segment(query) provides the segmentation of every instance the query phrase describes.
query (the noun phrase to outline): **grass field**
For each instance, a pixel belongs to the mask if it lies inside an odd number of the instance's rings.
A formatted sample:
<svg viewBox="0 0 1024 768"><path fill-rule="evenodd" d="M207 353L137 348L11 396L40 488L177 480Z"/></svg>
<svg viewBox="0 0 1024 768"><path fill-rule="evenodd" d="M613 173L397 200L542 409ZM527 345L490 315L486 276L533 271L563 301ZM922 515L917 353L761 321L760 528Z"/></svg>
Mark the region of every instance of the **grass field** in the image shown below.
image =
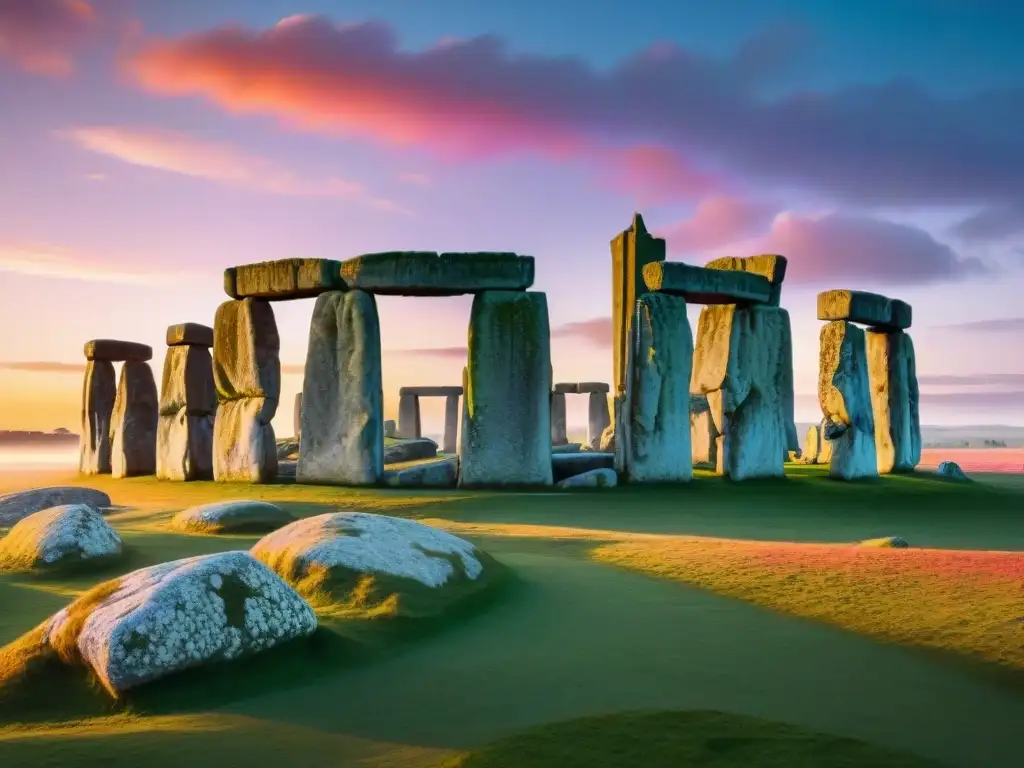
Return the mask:
<svg viewBox="0 0 1024 768"><path fill-rule="evenodd" d="M1019 764L1024 701L1024 482L1003 476L963 485L918 475L844 486L828 480L820 468L792 466L786 481L736 485L704 476L687 488L622 488L598 492L511 494L428 491L357 491L284 485L253 487L92 479L86 484L106 490L122 508L109 516L130 549L131 559L120 571L177 557L251 546L256 536L186 536L165 530L172 513L195 503L232 498L273 500L300 516L346 507L417 518L470 538L509 567L515 578L489 603L439 625L410 627L378 622L328 620L312 640L252 660L167 679L116 708L76 673L46 673L30 691L0 684L0 765L227 765L284 760L311 766L568 766L566 748L586 765L706 765L1009 766ZM0 644L11 642L109 573L69 579L0 575ZM0 490L80 481L52 473L0 475ZM849 542L896 534L910 541L911 550L856 549Z"/></svg>

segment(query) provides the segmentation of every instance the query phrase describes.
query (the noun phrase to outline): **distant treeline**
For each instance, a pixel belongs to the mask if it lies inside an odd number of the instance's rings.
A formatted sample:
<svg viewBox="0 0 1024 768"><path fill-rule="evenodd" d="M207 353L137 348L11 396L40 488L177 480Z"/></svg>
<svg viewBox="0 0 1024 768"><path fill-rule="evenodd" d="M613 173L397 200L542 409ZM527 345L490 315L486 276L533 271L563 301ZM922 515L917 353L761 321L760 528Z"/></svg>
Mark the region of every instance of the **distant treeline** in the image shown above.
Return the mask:
<svg viewBox="0 0 1024 768"><path fill-rule="evenodd" d="M78 442L79 436L65 429L59 429L52 432L24 431L14 431L0 430L0 444L16 444L20 445L31 444L62 444Z"/></svg>
<svg viewBox="0 0 1024 768"><path fill-rule="evenodd" d="M927 448L1004 448L1009 447L1006 441L994 439L985 439L978 441L971 441L967 440L959 441L948 441L928 442L923 445Z"/></svg>

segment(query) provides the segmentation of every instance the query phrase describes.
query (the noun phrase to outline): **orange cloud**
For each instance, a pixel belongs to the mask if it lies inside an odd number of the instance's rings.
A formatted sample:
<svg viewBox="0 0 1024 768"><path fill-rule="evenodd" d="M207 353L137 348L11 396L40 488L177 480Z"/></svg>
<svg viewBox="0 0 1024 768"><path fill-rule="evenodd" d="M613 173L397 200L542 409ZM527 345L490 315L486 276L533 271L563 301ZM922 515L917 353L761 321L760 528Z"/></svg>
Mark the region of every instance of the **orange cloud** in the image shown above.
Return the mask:
<svg viewBox="0 0 1024 768"><path fill-rule="evenodd" d="M0 56L11 60L18 66L31 73L56 77L65 76L74 71L73 54L89 36L94 26L95 14L93 7L84 0L0 0Z"/></svg>
<svg viewBox="0 0 1024 768"><path fill-rule="evenodd" d="M84 372L84 365L80 363L67 363L47 361L0 361L0 369L24 372L59 373L69 373L80 374Z"/></svg>
<svg viewBox="0 0 1024 768"><path fill-rule="evenodd" d="M35 243L31 244L0 245L0 272L9 272L32 276L60 278L93 282L137 284L162 283L183 279L186 275L174 273L143 272L129 269L56 245Z"/></svg>
<svg viewBox="0 0 1024 768"><path fill-rule="evenodd" d="M719 195L707 198L701 201L690 218L665 228L658 232L658 236L666 238L668 247L674 252L698 252L739 242L763 233L771 224L779 207L770 204L733 197Z"/></svg>
<svg viewBox="0 0 1024 768"><path fill-rule="evenodd" d="M372 196L362 184L333 177L318 180L304 178L268 159L244 153L229 143L200 140L182 133L160 129L135 129L106 126L76 127L65 132L67 136L85 149L139 166L210 180L271 194L295 196L326 197L364 201L375 207L404 212L401 207L391 201Z"/></svg>

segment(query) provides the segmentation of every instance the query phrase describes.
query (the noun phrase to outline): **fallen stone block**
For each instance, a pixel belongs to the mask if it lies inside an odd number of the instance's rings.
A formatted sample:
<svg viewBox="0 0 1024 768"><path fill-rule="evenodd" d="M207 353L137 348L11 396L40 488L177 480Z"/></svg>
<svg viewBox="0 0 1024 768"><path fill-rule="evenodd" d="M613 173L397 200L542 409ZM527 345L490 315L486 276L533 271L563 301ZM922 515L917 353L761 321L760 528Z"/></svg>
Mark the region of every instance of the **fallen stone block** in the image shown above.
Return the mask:
<svg viewBox="0 0 1024 768"><path fill-rule="evenodd" d="M552 468L553 478L556 483L561 482L571 477L595 470L603 469L614 470L615 457L613 453L607 453L589 451L574 453L556 453L552 455Z"/></svg>
<svg viewBox="0 0 1024 768"><path fill-rule="evenodd" d="M846 480L877 477L878 471L875 444L875 431L868 371L867 353L864 330L847 321L833 321L823 327L820 336L819 398L822 411L827 421L822 431L825 438L831 440L830 477Z"/></svg>
<svg viewBox="0 0 1024 768"><path fill-rule="evenodd" d="M935 472L936 476L958 481L969 481L968 477L956 462L948 461L943 461L938 466Z"/></svg>
<svg viewBox="0 0 1024 768"><path fill-rule="evenodd" d="M775 254L764 254L747 257L725 257L712 260L706 264L706 268L731 271L747 272L760 275L766 278L771 286L771 293L767 303L772 306L780 306L781 290L786 273L788 261L784 256Z"/></svg>
<svg viewBox="0 0 1024 768"><path fill-rule="evenodd" d="M455 487L458 477L459 462L457 457L449 457L432 461L428 460L412 466L395 469L385 470L384 483L390 487Z"/></svg>
<svg viewBox="0 0 1024 768"><path fill-rule="evenodd" d="M342 288L339 272L339 262L326 259L308 259L294 258L243 265L229 268L224 273L224 291L234 299L255 298L271 301L310 298Z"/></svg>
<svg viewBox="0 0 1024 768"><path fill-rule="evenodd" d="M907 541L901 537L897 536L889 536L859 541L858 546L870 548L906 548L909 546Z"/></svg>
<svg viewBox="0 0 1024 768"><path fill-rule="evenodd" d="M84 505L101 510L111 506L111 499L105 492L89 488L70 486L66 487L59 486L18 491L0 496L0 525L11 525L28 516L50 508L69 505Z"/></svg>
<svg viewBox="0 0 1024 768"><path fill-rule="evenodd" d="M79 455L79 472L86 475L110 474L111 470L111 422L117 390L117 380L113 365L109 360L91 360L86 363L83 387Z"/></svg>
<svg viewBox="0 0 1024 768"><path fill-rule="evenodd" d="M157 428L159 417L159 397L152 370L148 363L128 361L123 364L111 419L111 475L116 478L156 475Z"/></svg>
<svg viewBox="0 0 1024 768"><path fill-rule="evenodd" d="M567 478L557 483L558 487L567 489L576 488L608 488L617 486L617 476L614 470L610 468L598 468L581 473Z"/></svg>
<svg viewBox="0 0 1024 768"><path fill-rule="evenodd" d="M400 438L384 447L384 464L395 464L437 457L438 449L437 443L429 438L420 437L409 439Z"/></svg>
<svg viewBox="0 0 1024 768"><path fill-rule="evenodd" d="M555 454L576 453L580 453L582 449L582 445L579 443L565 443L558 445L552 445L552 453Z"/></svg>
<svg viewBox="0 0 1024 768"><path fill-rule="evenodd" d="M195 323L182 323L169 326L166 332L166 342L168 347L192 345L209 348L213 348L213 328Z"/></svg>
<svg viewBox="0 0 1024 768"><path fill-rule="evenodd" d="M153 353L152 347L139 343L105 339L98 339L87 342L84 347L85 358L89 361L134 362L147 362L152 359Z"/></svg>
<svg viewBox="0 0 1024 768"><path fill-rule="evenodd" d="M688 302L710 305L746 303L769 303L773 287L767 278L755 273L706 268L678 262L654 262L644 267L643 276L649 291L682 297Z"/></svg>
<svg viewBox="0 0 1024 768"><path fill-rule="evenodd" d="M900 301L894 311L894 302L887 297L869 292L846 290L830 290L819 293L817 299L817 315L819 320L828 321L847 321L887 330L905 330L910 327L911 313L910 305Z"/></svg>
<svg viewBox="0 0 1024 768"><path fill-rule="evenodd" d="M461 396L463 392L462 386L413 386L400 388L399 393L400 397L405 395L421 397L440 397Z"/></svg>
<svg viewBox="0 0 1024 768"><path fill-rule="evenodd" d="M534 257L502 252L462 253L410 252L382 252L362 255L342 262L340 266L340 278L347 289L358 289L381 295L432 296L445 296L492 291L524 291L532 286L534 279Z"/></svg>
<svg viewBox="0 0 1024 768"><path fill-rule="evenodd" d="M293 522L295 518L289 513L272 503L250 500L234 500L200 505L188 508L174 515L170 523L170 529L188 533L211 534L265 532L271 531Z"/></svg>
<svg viewBox="0 0 1024 768"><path fill-rule="evenodd" d="M383 476L384 454L382 374L379 318L374 297L364 291L333 292L318 297L312 316L303 388L302 424L297 476L298 482L360 486L378 484Z"/></svg>

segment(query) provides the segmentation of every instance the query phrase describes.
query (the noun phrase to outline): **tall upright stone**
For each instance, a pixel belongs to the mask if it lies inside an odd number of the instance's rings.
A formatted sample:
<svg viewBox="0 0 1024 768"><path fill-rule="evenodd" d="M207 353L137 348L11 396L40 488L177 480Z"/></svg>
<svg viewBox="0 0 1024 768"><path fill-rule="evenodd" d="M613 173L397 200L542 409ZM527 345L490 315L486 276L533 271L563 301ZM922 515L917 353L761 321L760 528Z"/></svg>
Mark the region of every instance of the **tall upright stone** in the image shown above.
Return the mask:
<svg viewBox="0 0 1024 768"><path fill-rule="evenodd" d="M789 392L792 386L792 342L788 312L782 308L766 305L742 306L724 304L704 307L699 320L690 391L707 397L716 436L716 471L735 480L784 476L785 457L795 431Z"/></svg>
<svg viewBox="0 0 1024 768"><path fill-rule="evenodd" d="M875 429L868 372L868 362L864 330L844 320L829 321L821 330L820 340L819 401L826 420L822 437L832 441L830 477L846 480L876 477L878 472L875 444Z"/></svg>
<svg viewBox="0 0 1024 768"><path fill-rule="evenodd" d="M818 426L818 432L819 440L818 444L819 448L817 458L817 464L822 465L830 464L832 456L832 440L826 437L826 428L828 424L828 419L823 419Z"/></svg>
<svg viewBox="0 0 1024 768"><path fill-rule="evenodd" d="M551 389L550 329L546 294L538 292L490 291L475 295L470 315L467 367L464 385L464 419L460 445L460 487L482 486L551 485L552 481L550 397Z"/></svg>
<svg viewBox="0 0 1024 768"><path fill-rule="evenodd" d="M293 415L293 428L295 439L301 441L301 418L303 394L300 391L295 397Z"/></svg>
<svg viewBox="0 0 1024 768"><path fill-rule="evenodd" d="M703 394L690 394L690 426L692 467L714 471L718 468L719 435L712 416L708 397Z"/></svg>
<svg viewBox="0 0 1024 768"><path fill-rule="evenodd" d="M801 453L801 459L802 463L811 464L817 464L821 451L821 426L816 424L808 427Z"/></svg>
<svg viewBox="0 0 1024 768"><path fill-rule="evenodd" d="M297 471L297 481L307 483L364 486L379 484L384 474L383 401L380 326L374 296L361 290L327 292L318 298L312 315L303 389L302 430Z"/></svg>
<svg viewBox="0 0 1024 768"><path fill-rule="evenodd" d="M213 366L218 405L214 426L213 459L214 479L219 482L269 482L276 478L278 467L276 440L271 422L277 411L280 397L280 340L272 305L265 299L246 298L224 302L216 311L214 327Z"/></svg>
<svg viewBox="0 0 1024 768"><path fill-rule="evenodd" d="M692 479L692 463L689 422L690 407L689 386L694 349L685 300L677 296L647 293L637 298L635 316L630 325L632 341L627 350L626 369L629 373L622 399L616 400L616 468L631 482L686 482Z"/></svg>
<svg viewBox="0 0 1024 768"><path fill-rule="evenodd" d="M420 401L418 395L407 393L400 393L399 403L398 433L400 437L410 439L422 437Z"/></svg>
<svg viewBox="0 0 1024 768"><path fill-rule="evenodd" d="M117 380L112 362L105 360L87 360L83 384L80 441L79 472L88 475L111 474L111 419L117 391Z"/></svg>
<svg viewBox="0 0 1024 768"><path fill-rule="evenodd" d="M869 329L866 333L866 344L878 470L879 474L912 471L921 460L921 436L918 387L914 347L910 335L904 332Z"/></svg>
<svg viewBox="0 0 1024 768"><path fill-rule="evenodd" d="M599 450L601 437L605 429L610 425L611 421L607 389L588 392L588 443L591 449L595 451Z"/></svg>
<svg viewBox="0 0 1024 768"><path fill-rule="evenodd" d="M648 232L641 215L635 212L631 226L611 240L612 270L612 311L614 378L613 382L614 392L618 395L625 391L627 350L630 343L630 329L636 308L635 302L639 296L646 292L643 269L647 264L666 260L666 244L664 239L652 237Z"/></svg>
<svg viewBox="0 0 1024 768"><path fill-rule="evenodd" d="M553 391L550 396L551 422L551 441L552 445L563 445L568 443L567 434L566 393Z"/></svg>
<svg viewBox="0 0 1024 768"><path fill-rule="evenodd" d="M157 477L162 480L187 481L213 479L213 427L217 406L216 388L214 383L212 361L209 349L213 342L213 328L205 328L205 333L199 333L191 323L192 334L181 330L184 326L173 326L167 330L168 348L162 373L157 434Z"/></svg>
<svg viewBox="0 0 1024 768"><path fill-rule="evenodd" d="M153 372L148 362L128 361L123 364L112 414L111 433L111 475L116 478L152 475L156 474L156 458L159 399Z"/></svg>
<svg viewBox="0 0 1024 768"><path fill-rule="evenodd" d="M458 449L458 433L461 414L460 409L460 395L447 395L445 401L445 421L442 448L443 452L449 454L457 453Z"/></svg>

